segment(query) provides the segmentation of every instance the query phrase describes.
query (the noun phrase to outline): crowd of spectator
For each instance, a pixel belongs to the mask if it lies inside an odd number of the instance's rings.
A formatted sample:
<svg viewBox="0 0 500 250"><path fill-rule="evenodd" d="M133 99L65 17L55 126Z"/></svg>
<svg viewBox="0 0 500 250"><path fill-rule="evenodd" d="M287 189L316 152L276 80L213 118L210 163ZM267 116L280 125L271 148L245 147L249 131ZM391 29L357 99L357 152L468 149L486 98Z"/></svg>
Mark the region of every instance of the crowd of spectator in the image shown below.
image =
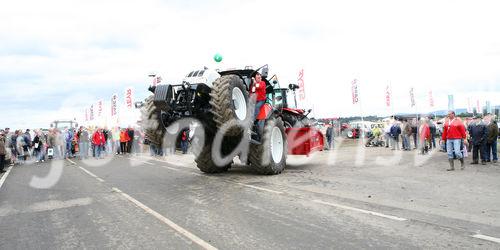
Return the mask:
<svg viewBox="0 0 500 250"><path fill-rule="evenodd" d="M19 130L12 131L8 128L0 130L0 170L2 170L7 163L7 159L11 165L19 164L20 166L29 160L38 163L44 162L49 159L58 159L73 158L86 159L92 157L100 159L113 154L129 154L142 151L144 136L142 132L131 127L127 128L122 128L116 127L110 130L106 128L96 127L82 127L76 128L69 128L61 129L53 128L46 130L38 129L34 130L26 129L25 131Z"/></svg>

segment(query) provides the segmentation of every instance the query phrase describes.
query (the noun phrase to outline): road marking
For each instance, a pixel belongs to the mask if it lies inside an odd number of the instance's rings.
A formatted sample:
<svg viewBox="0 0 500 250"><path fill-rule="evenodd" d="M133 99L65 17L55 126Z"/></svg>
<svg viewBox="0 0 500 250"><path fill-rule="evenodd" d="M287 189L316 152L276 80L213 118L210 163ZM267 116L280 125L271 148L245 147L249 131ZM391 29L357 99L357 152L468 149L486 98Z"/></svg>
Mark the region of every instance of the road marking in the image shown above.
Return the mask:
<svg viewBox="0 0 500 250"><path fill-rule="evenodd" d="M405 221L408 219L389 215L388 215L372 211L356 208L339 204L321 201L322 200L313 200L313 202L314 202L335 207L343 209L348 210L354 211L367 214L373 215L381 217L398 221Z"/></svg>
<svg viewBox="0 0 500 250"><path fill-rule="evenodd" d="M174 168L166 166L161 166L170 170L177 171L181 171L181 170Z"/></svg>
<svg viewBox="0 0 500 250"><path fill-rule="evenodd" d="M63 200L50 200L34 203L30 205L24 210L17 210L12 207L8 206L0 207L0 217L10 216L12 215L32 213L51 211L70 208L74 207L85 206L89 205L93 203L93 199L89 197L80 198L69 200L61 201Z"/></svg>
<svg viewBox="0 0 500 250"><path fill-rule="evenodd" d="M248 184L246 184L238 182L233 182L233 183L243 186L259 190L273 193L278 194L283 194L283 192L279 191L277 191L265 188L252 185Z"/></svg>
<svg viewBox="0 0 500 250"><path fill-rule="evenodd" d="M79 168L89 175L95 178L100 178L97 176L91 172L80 166L77 167Z"/></svg>
<svg viewBox="0 0 500 250"><path fill-rule="evenodd" d="M500 238L493 237L485 235L479 234L474 234L476 235L471 235L471 237L472 237L480 239L489 241L497 243L500 243Z"/></svg>
<svg viewBox="0 0 500 250"><path fill-rule="evenodd" d="M68 158L65 159L67 160L74 165L76 165L76 162L73 161Z"/></svg>
<svg viewBox="0 0 500 250"><path fill-rule="evenodd" d="M106 182L104 180L98 177L96 179L101 182Z"/></svg>
<svg viewBox="0 0 500 250"><path fill-rule="evenodd" d="M140 162L146 164L150 165L154 165L154 164L149 162L140 160L133 158L128 158L131 160Z"/></svg>
<svg viewBox="0 0 500 250"><path fill-rule="evenodd" d="M176 231L200 246L205 249L218 249L208 243L180 226L145 205L134 198L123 192L120 189L113 187L112 190L120 194L128 200L133 203L146 212L152 215Z"/></svg>
<svg viewBox="0 0 500 250"><path fill-rule="evenodd" d="M0 180L0 190L1 188L6 180L6 179L13 167L12 165L10 168L9 166L9 169L5 172Z"/></svg>

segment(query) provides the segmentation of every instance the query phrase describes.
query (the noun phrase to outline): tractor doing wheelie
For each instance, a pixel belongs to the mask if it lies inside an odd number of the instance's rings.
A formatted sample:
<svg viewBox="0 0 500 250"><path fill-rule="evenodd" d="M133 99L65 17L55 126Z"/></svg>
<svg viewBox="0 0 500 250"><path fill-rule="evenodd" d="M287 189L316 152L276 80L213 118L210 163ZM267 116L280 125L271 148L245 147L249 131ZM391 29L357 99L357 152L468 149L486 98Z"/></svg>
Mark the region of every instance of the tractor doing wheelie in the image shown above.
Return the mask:
<svg viewBox="0 0 500 250"><path fill-rule="evenodd" d="M286 166L287 154L309 155L312 151L323 150L324 141L322 133L311 124L306 111L289 107L287 100L289 90L295 91L297 85L290 85L290 89L279 88L276 75L268 79L268 66L266 65L256 70L250 68L219 71L206 69L190 72L183 80L181 84L170 84L153 86L148 89L154 94L146 99L142 108L142 126L148 140L156 146L164 147L175 146L179 134L183 129L195 127L191 144L197 166L202 171L208 173L215 173L227 171L231 166L235 156L239 156L241 162L246 163L261 174L280 174ZM258 116L254 122L255 97L249 94L252 84L252 79L258 72L261 76L266 85L266 102L261 108Z"/></svg>

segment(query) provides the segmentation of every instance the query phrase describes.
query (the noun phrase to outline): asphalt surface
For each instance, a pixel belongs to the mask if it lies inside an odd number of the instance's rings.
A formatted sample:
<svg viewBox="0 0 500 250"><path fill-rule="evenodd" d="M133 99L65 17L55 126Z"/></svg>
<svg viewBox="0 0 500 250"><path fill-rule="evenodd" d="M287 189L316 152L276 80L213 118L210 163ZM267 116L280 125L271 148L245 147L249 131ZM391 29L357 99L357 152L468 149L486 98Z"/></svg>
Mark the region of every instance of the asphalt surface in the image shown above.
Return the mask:
<svg viewBox="0 0 500 250"><path fill-rule="evenodd" d="M289 170L278 176L257 176L246 166L237 165L227 173L208 176L198 171L191 162L192 156L177 155L159 159L142 156L115 157L104 160L72 161L57 161L62 171L54 186L39 188L49 183L32 179L56 175L58 167L49 163L13 167L0 190L0 249L110 248L173 249L209 248L230 249L410 249L500 249L500 242L495 242L500 236L500 224L494 210L475 215L465 199L455 207L453 202L459 198L458 193L447 202L443 197L448 197L447 188L440 193L433 192L432 179L427 183L428 189L415 192L414 198L425 192L432 202L405 201L407 197L401 193L398 171L392 171L389 178L369 182L374 166L366 162L360 167L338 156L333 168L329 166L331 153L321 152L306 163L292 159ZM488 200L500 190L495 190L475 199L476 206L491 206ZM417 172L444 173L437 168L415 167ZM407 189L420 188L418 181L410 181ZM433 203L448 205L444 211L432 206ZM485 176L495 175L499 172L493 168ZM391 167L405 168L399 162ZM382 171L389 166L380 166Z"/></svg>

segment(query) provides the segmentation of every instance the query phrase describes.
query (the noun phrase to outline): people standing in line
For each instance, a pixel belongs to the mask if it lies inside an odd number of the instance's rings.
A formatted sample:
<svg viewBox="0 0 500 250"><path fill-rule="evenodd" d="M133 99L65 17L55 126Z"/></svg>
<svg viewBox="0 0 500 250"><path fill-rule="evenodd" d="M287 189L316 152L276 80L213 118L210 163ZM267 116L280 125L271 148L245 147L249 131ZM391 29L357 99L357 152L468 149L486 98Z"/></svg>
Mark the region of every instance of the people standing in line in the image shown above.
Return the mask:
<svg viewBox="0 0 500 250"><path fill-rule="evenodd" d="M113 153L114 151L116 155L120 154L120 128L118 127L114 127L113 130L112 134L113 144Z"/></svg>
<svg viewBox="0 0 500 250"><path fill-rule="evenodd" d="M78 137L79 149L79 153L80 159L84 159L88 158L89 148L89 134L86 128L82 127L80 127L78 134L77 132Z"/></svg>
<svg viewBox="0 0 500 250"><path fill-rule="evenodd" d="M133 146L134 140L135 132L133 128L129 126L129 128L127 130L128 135L129 139L127 143L127 153L131 154L134 149L133 150Z"/></svg>
<svg viewBox="0 0 500 250"><path fill-rule="evenodd" d="M426 119L422 117L420 122L419 135L420 136L419 140L420 150L422 155L427 153L429 148L431 137L430 139L431 135L430 128Z"/></svg>
<svg viewBox="0 0 500 250"><path fill-rule="evenodd" d="M46 142L45 136L43 135L42 131L35 131L35 135L33 139L33 148L34 154L36 161L36 163L45 161L45 147L47 143Z"/></svg>
<svg viewBox="0 0 500 250"><path fill-rule="evenodd" d="M24 160L26 161L32 154L32 144L31 146L32 141L32 137L30 131L30 129L26 129L26 130L22 137L23 137L24 141L23 149L24 153Z"/></svg>
<svg viewBox="0 0 500 250"><path fill-rule="evenodd" d="M23 135L21 130L19 130L17 131L16 142L16 148L18 161L21 165L22 164L26 161L25 149L26 141L25 143L25 138Z"/></svg>
<svg viewBox="0 0 500 250"><path fill-rule="evenodd" d="M120 150L122 155L126 154L127 152L127 143L128 143L130 139L128 133L126 129L122 129L122 131L120 133Z"/></svg>
<svg viewBox="0 0 500 250"><path fill-rule="evenodd" d="M103 150L105 143L105 138L103 132L101 128L97 128L92 137L92 143L94 144L95 156L96 159L100 159L101 158L101 154Z"/></svg>
<svg viewBox="0 0 500 250"><path fill-rule="evenodd" d="M461 146L466 138L466 130L464 125L460 118L455 117L455 111L449 111L444 126L443 130L442 139L446 144L448 159L450 167L447 171L451 171L455 170L454 165L454 159L456 158L460 161L462 171L465 167Z"/></svg>
<svg viewBox="0 0 500 250"><path fill-rule="evenodd" d="M327 150L333 149L333 142L334 138L333 131L333 126L330 124L328 124L328 126L326 130L327 147Z"/></svg>
<svg viewBox="0 0 500 250"><path fill-rule="evenodd" d="M17 148L17 144L16 146L17 138L17 132L15 129L14 132L8 137L5 138L10 141L8 142L11 152L11 165L15 165L18 161L17 155L18 157Z"/></svg>
<svg viewBox="0 0 500 250"><path fill-rule="evenodd" d="M6 149L7 151L6 145L6 141L5 132L3 131L1 132L0 133L0 173L4 173L6 172L4 169L5 165Z"/></svg>
<svg viewBox="0 0 500 250"><path fill-rule="evenodd" d="M471 137L472 146L473 160L470 164L479 164L479 158L481 158L481 164L486 166L486 160L485 149L487 134L487 130L486 126L479 115L473 118L473 122L468 126L468 130Z"/></svg>
<svg viewBox="0 0 500 250"><path fill-rule="evenodd" d="M486 152L486 161L488 162L492 161L493 163L497 163L498 159L497 154L497 142L499 134L499 128L494 115L490 115L487 127L487 131Z"/></svg>
<svg viewBox="0 0 500 250"><path fill-rule="evenodd" d="M181 149L183 154L187 154L188 148L189 130L187 129L183 129L181 133L180 143L181 145Z"/></svg>
<svg viewBox="0 0 500 250"><path fill-rule="evenodd" d="M430 134L430 148L435 149L436 147L436 140L435 138L437 134L437 128L435 123L431 117L428 122Z"/></svg>
<svg viewBox="0 0 500 250"><path fill-rule="evenodd" d="M391 131L392 123L388 121L387 121L384 128L385 145L386 148L389 148L391 145Z"/></svg>
<svg viewBox="0 0 500 250"><path fill-rule="evenodd" d="M406 118L403 123L403 129L402 133L403 141L403 150L407 151L411 150L411 147L410 138L412 134L412 129L410 124Z"/></svg>
<svg viewBox="0 0 500 250"><path fill-rule="evenodd" d="M392 142L392 150L400 150L399 139L401 133L401 129L400 125L398 121L394 121L392 127L391 125L390 134Z"/></svg>
<svg viewBox="0 0 500 250"><path fill-rule="evenodd" d="M416 118L413 118L412 121L411 125L413 141L414 141L414 145L413 149L417 149L418 147L418 122Z"/></svg>

